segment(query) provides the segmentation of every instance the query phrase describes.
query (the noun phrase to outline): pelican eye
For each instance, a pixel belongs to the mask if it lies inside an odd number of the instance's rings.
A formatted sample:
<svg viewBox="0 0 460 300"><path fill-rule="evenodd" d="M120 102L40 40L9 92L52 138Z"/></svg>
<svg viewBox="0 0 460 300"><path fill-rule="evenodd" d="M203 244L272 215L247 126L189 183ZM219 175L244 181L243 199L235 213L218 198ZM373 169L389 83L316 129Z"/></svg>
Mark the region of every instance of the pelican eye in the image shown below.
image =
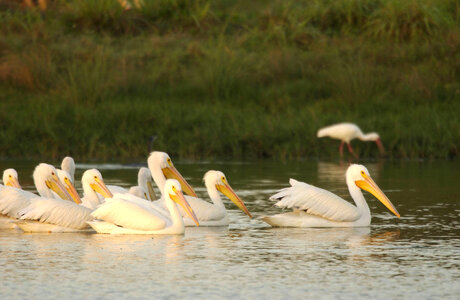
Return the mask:
<svg viewBox="0 0 460 300"><path fill-rule="evenodd" d="M12 175L9 175L9 178L12 178Z"/></svg>
<svg viewBox="0 0 460 300"><path fill-rule="evenodd" d="M94 175L94 179L97 179L99 177L95 176Z"/></svg>
<svg viewBox="0 0 460 300"><path fill-rule="evenodd" d="M365 172L363 171L361 171L361 175L365 176Z"/></svg>
<svg viewBox="0 0 460 300"><path fill-rule="evenodd" d="M56 173L52 172L51 175L54 176L55 174Z"/></svg>

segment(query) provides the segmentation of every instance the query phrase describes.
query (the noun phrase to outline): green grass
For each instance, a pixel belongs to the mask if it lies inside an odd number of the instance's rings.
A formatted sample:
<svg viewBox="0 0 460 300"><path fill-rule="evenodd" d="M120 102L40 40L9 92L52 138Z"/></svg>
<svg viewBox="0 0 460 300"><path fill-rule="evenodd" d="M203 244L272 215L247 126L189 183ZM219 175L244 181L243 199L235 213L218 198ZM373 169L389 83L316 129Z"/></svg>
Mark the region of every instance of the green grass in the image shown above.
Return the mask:
<svg viewBox="0 0 460 300"><path fill-rule="evenodd" d="M145 158L151 136L157 136L153 147L183 158L265 158L332 157L337 155L338 141L316 138L317 128L337 122L349 121L358 123L364 131L378 131L390 158L456 158L460 152L460 5L454 0L433 1L417 0L403 2L392 0L368 1L345 0L337 1L199 1L177 0L145 1L144 7L124 11L115 0L52 1L47 11L23 10L12 1L0 5L0 157L59 158L69 153L80 159L133 160ZM378 152L374 143L353 142L362 157L377 156Z"/></svg>

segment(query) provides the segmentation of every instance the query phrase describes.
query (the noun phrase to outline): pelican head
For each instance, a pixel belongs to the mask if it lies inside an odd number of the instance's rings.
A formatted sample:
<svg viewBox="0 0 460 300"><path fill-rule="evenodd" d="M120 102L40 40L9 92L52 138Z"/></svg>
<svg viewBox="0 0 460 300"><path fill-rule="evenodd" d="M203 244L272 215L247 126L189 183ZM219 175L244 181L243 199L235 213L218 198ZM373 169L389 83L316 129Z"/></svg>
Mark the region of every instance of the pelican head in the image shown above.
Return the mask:
<svg viewBox="0 0 460 300"><path fill-rule="evenodd" d="M100 194L105 198L111 198L114 196L113 195L109 190L105 184L102 177L101 173L96 169L90 169L85 171L82 177L82 183L84 184L88 184L93 191L98 193Z"/></svg>
<svg viewBox="0 0 460 300"><path fill-rule="evenodd" d="M130 188L128 192L133 195L142 199L150 200L149 199L147 195L147 192L142 187L138 186L134 186Z"/></svg>
<svg viewBox="0 0 460 300"><path fill-rule="evenodd" d="M71 197L62 184L58 178L56 169L51 165L44 163L40 163L35 169L33 173L33 177L35 185L40 195L44 197L54 198L52 191L54 191L61 199L73 201Z"/></svg>
<svg viewBox="0 0 460 300"><path fill-rule="evenodd" d="M68 156L64 158L61 163L61 169L67 172L69 175L72 182L72 183L74 182L75 164L74 159L71 157Z"/></svg>
<svg viewBox="0 0 460 300"><path fill-rule="evenodd" d="M211 170L205 174L203 179L206 186L215 186L217 189L219 191L225 195L239 208L244 212L251 218L253 217L246 207L243 201L238 197L229 184L223 172L219 171Z"/></svg>
<svg viewBox="0 0 460 300"><path fill-rule="evenodd" d="M195 222L198 227L199 223L197 218L193 210L189 204L186 200L185 197L182 192L181 185L178 180L173 179L170 179L166 180L164 191L166 196L168 197L173 201L182 206L182 207L193 221Z"/></svg>
<svg viewBox="0 0 460 300"><path fill-rule="evenodd" d="M194 197L198 197L193 189L178 171L174 166L171 159L168 154L164 152L155 151L150 154L148 161L148 165L151 172L155 169L160 168L163 174L166 179L175 179L179 181L182 187L182 190L187 194ZM152 173L152 177L154 174Z"/></svg>
<svg viewBox="0 0 460 300"><path fill-rule="evenodd" d="M146 190L148 193L149 197L145 198L148 199L152 201L156 200L156 197L155 192L153 186L153 182L150 170L149 169L145 167L141 167L139 170L138 175L138 182L139 186Z"/></svg>
<svg viewBox="0 0 460 300"><path fill-rule="evenodd" d="M21 187L18 180L18 175L16 170L11 168L4 170L3 175L3 182L5 186L15 187L16 188L21 189Z"/></svg>
<svg viewBox="0 0 460 300"><path fill-rule="evenodd" d="M346 174L347 182L352 181L358 187L364 190L369 192L373 195L380 201L393 213L399 218L401 216L391 202L372 179L367 168L362 165L352 164L347 170Z"/></svg>
<svg viewBox="0 0 460 300"><path fill-rule="evenodd" d="M57 170L58 177L68 193L69 193L72 199L75 203L80 204L81 202L80 196L78 194L74 186L73 182L69 173L63 170Z"/></svg>

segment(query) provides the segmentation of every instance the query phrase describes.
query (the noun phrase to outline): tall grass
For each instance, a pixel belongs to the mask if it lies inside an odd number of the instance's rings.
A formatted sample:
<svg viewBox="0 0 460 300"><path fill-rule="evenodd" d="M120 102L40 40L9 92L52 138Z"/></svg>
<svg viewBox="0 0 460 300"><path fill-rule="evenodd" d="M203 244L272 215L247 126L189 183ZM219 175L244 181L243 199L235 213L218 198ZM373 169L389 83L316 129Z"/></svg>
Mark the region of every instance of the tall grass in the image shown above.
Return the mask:
<svg viewBox="0 0 460 300"><path fill-rule="evenodd" d="M206 1L174 0L144 1L144 5L125 10L115 1L53 1L47 11L27 10L12 6L0 9L0 156L57 157L67 154L82 158L117 159L144 159L152 136L156 136L154 147L182 157L197 158L217 157L264 158L326 157L337 155L338 141L316 138L316 129L335 122L350 121L358 123L364 131L378 131L382 137L389 157L453 158L459 156L460 56L459 4L455 1L415 0L404 2L390 0L368 1L343 0L339 1ZM362 156L377 156L375 144L356 142L355 146Z"/></svg>

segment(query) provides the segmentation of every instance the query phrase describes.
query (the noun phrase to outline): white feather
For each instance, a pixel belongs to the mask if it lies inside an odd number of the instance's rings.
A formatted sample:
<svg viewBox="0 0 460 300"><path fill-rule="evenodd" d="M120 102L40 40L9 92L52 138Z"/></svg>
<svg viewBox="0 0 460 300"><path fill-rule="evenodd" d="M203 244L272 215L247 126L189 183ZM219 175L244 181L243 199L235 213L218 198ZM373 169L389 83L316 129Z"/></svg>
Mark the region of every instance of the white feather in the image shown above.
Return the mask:
<svg viewBox="0 0 460 300"><path fill-rule="evenodd" d="M0 189L0 214L2 214L14 218L19 218L19 211L30 205L32 199L38 199L39 196L30 192L24 191L16 188L8 187L4 187Z"/></svg>
<svg viewBox="0 0 460 300"><path fill-rule="evenodd" d="M115 193L123 194L128 193L128 190L122 187L114 185L107 185L107 187L112 194L117 194Z"/></svg>
<svg viewBox="0 0 460 300"><path fill-rule="evenodd" d="M92 213L92 216L97 219L120 226L137 230L158 230L167 226L167 221L158 214L153 213L152 210L145 206L123 199L124 194L116 194L113 198L109 198Z"/></svg>
<svg viewBox="0 0 460 300"><path fill-rule="evenodd" d="M56 225L69 228L78 229L83 229L87 227L87 223L85 222L92 220L91 214L91 210L87 208L69 201L46 198L40 198L31 202L31 204L19 212L21 220L32 220Z"/></svg>
<svg viewBox="0 0 460 300"><path fill-rule="evenodd" d="M333 221L346 222L353 222L360 218L360 212L355 206L336 195L326 190L305 183L290 179L290 185L292 186L281 190L276 194L269 198L275 200L279 200L275 205L282 208L288 208L306 211L309 214L319 216Z"/></svg>

